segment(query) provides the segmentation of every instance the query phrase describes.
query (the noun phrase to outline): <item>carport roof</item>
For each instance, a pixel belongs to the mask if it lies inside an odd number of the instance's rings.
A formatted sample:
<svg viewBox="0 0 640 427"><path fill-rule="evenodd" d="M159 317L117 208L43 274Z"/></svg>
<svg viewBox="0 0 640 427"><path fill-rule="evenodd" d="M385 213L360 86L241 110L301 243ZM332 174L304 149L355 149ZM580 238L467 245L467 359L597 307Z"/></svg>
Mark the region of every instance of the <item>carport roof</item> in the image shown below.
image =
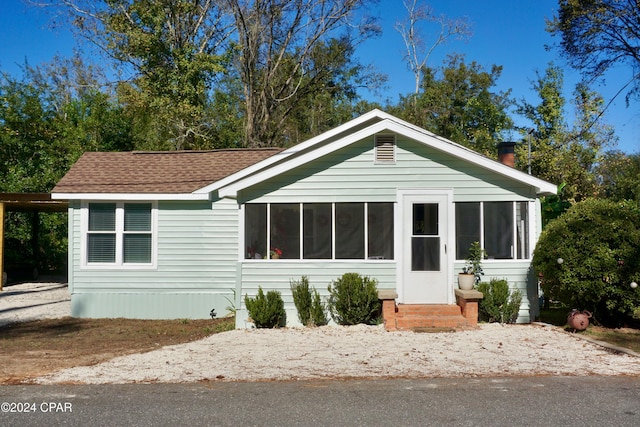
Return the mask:
<svg viewBox="0 0 640 427"><path fill-rule="evenodd" d="M31 212L35 211L40 212L66 212L69 204L65 201L57 200L51 200L51 193L0 193L0 203L4 204L5 211Z"/></svg>

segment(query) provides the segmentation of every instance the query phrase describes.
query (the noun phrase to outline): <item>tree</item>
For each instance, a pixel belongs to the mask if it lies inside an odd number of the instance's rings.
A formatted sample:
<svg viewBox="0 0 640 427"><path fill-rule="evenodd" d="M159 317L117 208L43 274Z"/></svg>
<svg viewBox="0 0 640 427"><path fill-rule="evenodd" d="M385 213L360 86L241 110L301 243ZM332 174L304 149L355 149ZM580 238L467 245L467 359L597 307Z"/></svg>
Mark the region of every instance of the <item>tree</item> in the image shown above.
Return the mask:
<svg viewBox="0 0 640 427"><path fill-rule="evenodd" d="M223 145L264 146L281 144L280 136L294 110L307 100L334 92L355 93L356 85L374 74L354 61L352 53L357 43L380 32L374 20L365 17L364 11L371 3L364 0L157 0L101 0L49 0L56 4L61 4L80 35L95 44L131 76L120 81L118 97L139 119L140 132L146 132L146 140L163 148L212 148L223 139L217 132L222 131L225 137L237 134L228 131L237 118L227 115L220 119L213 113L231 109L244 121L242 139ZM226 93L221 87L236 87L238 81L242 92ZM240 101L237 105L224 106L219 103L223 101Z"/></svg>
<svg viewBox="0 0 640 427"><path fill-rule="evenodd" d="M542 286L545 296L565 304L568 309L590 310L597 320L603 323L617 326L629 319L634 311L640 304L640 293L629 284L640 280L640 207L634 202L617 202L601 199L588 199L574 205L563 215L549 223L542 233L534 251L533 264L536 271L542 275Z"/></svg>
<svg viewBox="0 0 640 427"><path fill-rule="evenodd" d="M635 201L640 207L640 154L627 155L619 151L610 151L605 154L603 159L598 166L597 172L601 182L603 196L615 201L630 200Z"/></svg>
<svg viewBox="0 0 640 427"><path fill-rule="evenodd" d="M485 71L476 61L466 64L462 56L454 55L448 57L440 68L425 67L421 93L416 96L402 97L395 110L397 115L415 124L493 158L497 157L495 145L501 138L501 133L513 128L513 124L507 111L512 102L509 91L503 92L492 90L501 74L502 68L494 65L490 71Z"/></svg>
<svg viewBox="0 0 640 427"><path fill-rule="evenodd" d="M452 38L460 40L468 38L471 34L469 21L465 18L452 20L443 15L436 16L434 11L430 6L418 3L418 0L404 0L403 4L408 13L407 19L403 22L397 22L395 28L400 34L404 42L407 52L404 58L410 70L414 74L415 84L415 94L418 94L423 71L433 51L440 45ZM419 27L422 21L437 24L439 29L434 41L428 46Z"/></svg>
<svg viewBox="0 0 640 427"><path fill-rule="evenodd" d="M565 107L566 101L563 94L563 70L551 62L542 76L539 72L533 86L540 99L540 104L534 105L527 101L522 101L516 110L533 124L533 130L525 130L531 133L531 151L531 171L533 175L562 186L563 190L561 196L562 200L573 202L596 196L598 191L598 185L595 168L602 157L603 148L615 142L616 138L610 126L598 123L603 100L599 94L591 90L583 83L576 85L573 100L576 113L576 120L572 127L568 126L565 120ZM529 159L526 143L517 148L517 159ZM529 168L527 162L519 161L516 166L523 170Z"/></svg>
<svg viewBox="0 0 640 427"><path fill-rule="evenodd" d="M33 68L25 64L24 77L20 80L5 74L0 74L0 192L49 192L57 182L84 151L130 149L132 143L130 119L108 94L100 92L92 70L76 57L68 60L56 58L52 63ZM65 214L49 214L40 216L39 237L42 267L59 266L66 255L66 233L67 219ZM6 237L17 248L30 248L29 243L35 231L32 215L21 212L8 212L6 220Z"/></svg>
<svg viewBox="0 0 640 427"><path fill-rule="evenodd" d="M382 78L374 73L366 71L363 66L350 60L355 56L354 48L342 40L331 39L328 43L318 43L311 56L314 67L322 71L312 76L303 77L301 85L295 98L282 103L281 108L287 107L286 116L280 124L272 122L269 131L272 135L268 138L281 146L290 146L338 126L352 119L356 113L358 106L358 100L357 87L365 86L370 87L378 85Z"/></svg>
<svg viewBox="0 0 640 427"><path fill-rule="evenodd" d="M558 0L559 8L558 16L546 23L548 31L561 37L560 47L562 52L572 66L582 71L590 78L600 78L607 71L617 65L630 65L632 72L628 85L632 83L632 89L628 95L637 95L640 88L640 5L637 0Z"/></svg>
<svg viewBox="0 0 640 427"><path fill-rule="evenodd" d="M559 184L563 182L558 179L561 172L556 153L565 137L567 133L567 125L564 119L564 108L566 103L563 93L564 76L560 68L550 62L543 75L536 71L536 79L532 84L532 88L538 95L540 102L536 105L524 100L518 105L517 113L523 116L533 124L533 136L531 146L531 158L530 167L532 175ZM518 147L517 159L528 159L528 153L525 152L523 147ZM516 165L523 170L527 167L520 162Z"/></svg>
<svg viewBox="0 0 640 427"><path fill-rule="evenodd" d="M95 45L118 65L117 71L121 76L118 90L119 100L138 116L138 132L146 132L145 141L161 148L207 148L212 135L211 117L206 114L207 96L215 75L224 69L220 48L228 33L219 2L211 0L126 0L106 1L78 0L52 0L49 4L62 7L79 36Z"/></svg>
<svg viewBox="0 0 640 427"><path fill-rule="evenodd" d="M271 0L229 0L228 5L234 17L236 41L233 45L235 70L242 83L244 92L245 146L260 146L277 145L279 134L296 107L311 98L339 92L347 93L355 91L354 80L367 69L353 65L353 49L358 42L378 34L379 29L373 20L365 17L356 22L356 15L371 4L363 0L303 0L293 1Z"/></svg>

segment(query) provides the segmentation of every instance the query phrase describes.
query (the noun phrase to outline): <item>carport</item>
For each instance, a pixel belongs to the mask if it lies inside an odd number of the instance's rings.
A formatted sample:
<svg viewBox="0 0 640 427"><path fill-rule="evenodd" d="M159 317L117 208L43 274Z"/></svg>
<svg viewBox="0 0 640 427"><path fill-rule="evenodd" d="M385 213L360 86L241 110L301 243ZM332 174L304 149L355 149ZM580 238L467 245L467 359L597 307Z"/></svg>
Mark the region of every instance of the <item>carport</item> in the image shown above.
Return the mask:
<svg viewBox="0 0 640 427"><path fill-rule="evenodd" d="M66 201L52 200L50 193L0 193L0 272L4 273L4 249L5 235L4 230L5 216L5 212L29 212L33 213L32 217L34 234L33 232L32 244L34 248L38 248L38 240L39 216L40 212L67 212L68 204ZM0 278L0 292L2 290L4 279Z"/></svg>

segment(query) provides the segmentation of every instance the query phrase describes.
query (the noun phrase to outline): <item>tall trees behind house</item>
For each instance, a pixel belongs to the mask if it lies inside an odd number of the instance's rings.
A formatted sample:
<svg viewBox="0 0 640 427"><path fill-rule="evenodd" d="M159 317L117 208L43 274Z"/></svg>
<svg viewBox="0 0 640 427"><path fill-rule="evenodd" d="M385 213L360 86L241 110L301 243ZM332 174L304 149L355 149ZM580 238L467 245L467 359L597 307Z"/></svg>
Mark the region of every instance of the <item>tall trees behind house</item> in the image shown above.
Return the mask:
<svg viewBox="0 0 640 427"><path fill-rule="evenodd" d="M49 166L62 171L85 149L127 150L198 149L252 146L290 146L334 127L377 105L361 99L358 89L380 87L385 78L357 60L357 46L380 32L375 21L367 16L364 0L101 0L55 0L79 34L97 46L112 60L116 70L103 70L118 83L106 87L99 71L88 66L54 63L45 68L28 68L23 81L14 81L41 92L32 98L43 102L43 123L54 122L65 129L49 139L63 155ZM445 40L467 34L470 23L447 19L415 0L405 0L409 18L401 34L407 43L411 70L419 83L418 90L384 106L391 113L491 157L496 157L495 143L507 139L526 141L528 129L515 129L514 120L520 115L532 124L532 174L564 186L563 197L572 201L603 193L599 171L607 141L616 141L612 130L600 122L604 100L582 83L573 96L576 121L567 124L561 68L553 66L537 77L532 85L540 100L521 100L514 111L510 90L500 88L501 66L486 67L453 53L439 67L420 62L419 49L422 34L416 26L421 19L436 27L436 39L425 41L426 55ZM527 155L520 144L518 167L526 171ZM23 174L26 181L16 187L30 188L28 174ZM53 178L42 180L41 189L51 185Z"/></svg>
<svg viewBox="0 0 640 427"><path fill-rule="evenodd" d="M353 51L358 43L379 33L375 20L366 16L365 10L371 6L371 0L127 0L110 1L78 0L55 0L51 5L62 5L67 17L80 35L100 47L129 78L121 81L118 91L119 99L140 117L138 125L146 132L145 141L153 141L162 148L185 149L214 148L222 139L219 134L237 139L230 144L237 146L261 146L282 145L282 132L294 127L290 122L302 103L318 99L337 104L354 100L357 86L375 82L378 76L355 59ZM230 100L241 101L234 110L228 111L223 103ZM287 144L298 142L299 132L289 132ZM242 115L242 131L235 131L238 114Z"/></svg>
<svg viewBox="0 0 640 427"><path fill-rule="evenodd" d="M25 63L23 79L19 79L5 73L0 75L0 192L49 192L57 182L84 151L131 150L134 144L133 122L123 107L113 102L112 96L99 85L100 75L77 56L69 59L54 58L53 63L32 67ZM40 215L39 246L34 254L31 242L34 231L32 214L23 212L7 212L5 221L6 257L7 263L39 259L38 269L61 268L66 255L67 217L61 213Z"/></svg>
<svg viewBox="0 0 640 427"><path fill-rule="evenodd" d="M407 12L407 18L403 21L397 22L394 28L398 31L402 38L406 49L404 60L414 77L415 87L414 93L418 94L424 70L428 65L429 60L436 48L445 43L450 39L463 40L471 37L471 24L467 18L451 19L444 15L438 15L432 7L418 0L404 0L403 4ZM433 40L424 34L423 23L432 23L439 27Z"/></svg>
<svg viewBox="0 0 640 427"><path fill-rule="evenodd" d="M452 140L493 158L497 157L496 143L502 140L507 132L513 129L513 122L509 114L509 109L513 102L510 98L510 90L500 91L496 86L503 67L493 65L490 71L486 71L482 66L474 61L468 64L461 55L450 55L439 68L424 67L421 91L400 98L398 105L392 109L397 115L436 134Z"/></svg>
<svg viewBox="0 0 640 427"><path fill-rule="evenodd" d="M627 101L640 95L640 3L636 0L592 0L588 1L558 0L559 11L557 16L547 22L547 30L552 34L560 37L560 50L572 66L581 71L591 81L603 78L605 73L616 66L625 66L629 71L628 83L620 83L620 89L631 88L627 93Z"/></svg>
<svg viewBox="0 0 640 427"><path fill-rule="evenodd" d="M518 113L529 120L533 125L531 152L531 166L532 174L541 178L562 186L563 190L562 199L572 202L582 200L586 198L599 196L599 183L596 169L603 157L605 149L615 142L615 135L611 127L598 121L604 103L602 97L581 83L575 87L573 101L576 119L571 126L566 122L564 87L564 76L561 68L551 63L543 74L537 73L537 78L531 86L538 96L539 102L535 104L523 99L518 106ZM526 171L528 156L526 144L523 144L518 148L519 168Z"/></svg>
<svg viewBox="0 0 640 427"><path fill-rule="evenodd" d="M0 192L48 192L84 151L99 151L129 150L134 148L133 122L123 107L113 101L113 97L100 86L100 74L86 64L77 56L69 59L55 58L51 63L33 67L25 63L23 79L19 79L4 73L0 75L0 173Z"/></svg>

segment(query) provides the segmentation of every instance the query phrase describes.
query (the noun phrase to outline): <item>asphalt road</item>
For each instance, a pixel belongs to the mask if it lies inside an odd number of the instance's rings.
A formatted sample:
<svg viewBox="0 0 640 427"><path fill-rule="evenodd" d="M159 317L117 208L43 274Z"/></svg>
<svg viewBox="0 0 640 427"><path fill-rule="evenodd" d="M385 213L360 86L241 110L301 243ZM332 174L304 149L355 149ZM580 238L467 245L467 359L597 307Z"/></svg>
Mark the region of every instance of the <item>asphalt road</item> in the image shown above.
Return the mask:
<svg viewBox="0 0 640 427"><path fill-rule="evenodd" d="M0 386L0 426L245 426L551 426L640 426L640 378L624 377L530 377L520 378L314 381L286 382L125 385L110 385Z"/></svg>

